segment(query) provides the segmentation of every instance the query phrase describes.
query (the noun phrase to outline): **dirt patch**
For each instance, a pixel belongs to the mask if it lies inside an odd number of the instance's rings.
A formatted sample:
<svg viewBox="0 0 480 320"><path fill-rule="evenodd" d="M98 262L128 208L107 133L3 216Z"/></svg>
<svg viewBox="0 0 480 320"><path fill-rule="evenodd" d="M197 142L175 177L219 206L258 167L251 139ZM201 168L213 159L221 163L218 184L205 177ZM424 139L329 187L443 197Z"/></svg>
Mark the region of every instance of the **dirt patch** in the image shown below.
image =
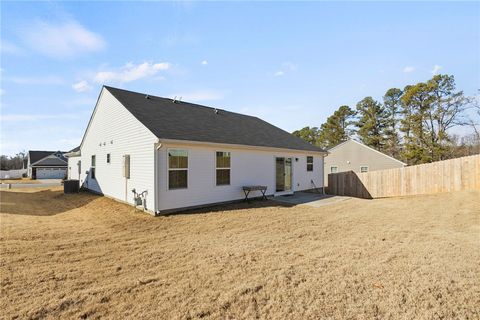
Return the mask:
<svg viewBox="0 0 480 320"><path fill-rule="evenodd" d="M1 294L0 307L5 318L104 318L228 319L236 318L296 319L343 318L368 319L449 319L453 318L476 319L480 317L480 270L480 192L465 192L428 196L370 200L353 199L317 209L304 206L286 207L270 201L245 203L156 218L139 212L127 205L86 193L64 196L59 189L0 191Z"/></svg>

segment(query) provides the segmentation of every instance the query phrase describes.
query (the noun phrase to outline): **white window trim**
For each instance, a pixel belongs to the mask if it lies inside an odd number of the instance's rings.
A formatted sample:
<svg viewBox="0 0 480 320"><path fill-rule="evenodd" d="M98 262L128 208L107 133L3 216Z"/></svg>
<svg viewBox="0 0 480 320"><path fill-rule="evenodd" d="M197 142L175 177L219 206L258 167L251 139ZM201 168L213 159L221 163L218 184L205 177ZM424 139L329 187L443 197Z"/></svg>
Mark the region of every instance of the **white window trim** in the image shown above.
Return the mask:
<svg viewBox="0 0 480 320"><path fill-rule="evenodd" d="M365 165L361 165L360 168L360 173L365 173L369 172L369 166ZM362 168L363 168L366 167L367 169L367 171L366 172L362 172Z"/></svg>
<svg viewBox="0 0 480 320"><path fill-rule="evenodd" d="M92 178L92 174L90 172L90 176L94 181L95 180L96 180L97 173L96 170L96 164L97 160L96 158L96 154L90 157L91 163L90 168L93 169L94 169L94 177ZM95 165L92 164L93 157L95 157Z"/></svg>
<svg viewBox="0 0 480 320"><path fill-rule="evenodd" d="M332 165L330 166L330 170L329 174L332 173L338 173L339 171L338 170L338 166L336 165ZM336 172L332 172L332 168L337 168L337 171Z"/></svg>
<svg viewBox="0 0 480 320"><path fill-rule="evenodd" d="M167 171L166 178L167 176L167 182L166 187L167 191L172 191L185 190L189 188L190 181L189 176L190 176L189 171L189 151L188 149L176 148L168 148L166 153ZM187 172L187 187L185 188L178 188L170 189L169 184L169 172L172 171L184 171L186 170ZM169 152L172 151L186 151L187 153L187 168L170 168L169 165Z"/></svg>
<svg viewBox="0 0 480 320"><path fill-rule="evenodd" d="M231 172L232 162L231 164L232 159L232 155L231 151L220 151L218 150L214 152L215 173L214 176L214 183L215 187L227 187L231 185L232 171ZM216 153L219 152L226 152L230 153L230 167L226 168L227 167L217 167L217 158ZM230 171L230 183L228 184L217 185L217 170L221 169L229 169Z"/></svg>
<svg viewBox="0 0 480 320"><path fill-rule="evenodd" d="M315 165L314 164L314 156L306 156L306 172L314 172ZM308 170L308 164L309 166L308 157L311 157L312 159L311 166L312 164L312 170Z"/></svg>

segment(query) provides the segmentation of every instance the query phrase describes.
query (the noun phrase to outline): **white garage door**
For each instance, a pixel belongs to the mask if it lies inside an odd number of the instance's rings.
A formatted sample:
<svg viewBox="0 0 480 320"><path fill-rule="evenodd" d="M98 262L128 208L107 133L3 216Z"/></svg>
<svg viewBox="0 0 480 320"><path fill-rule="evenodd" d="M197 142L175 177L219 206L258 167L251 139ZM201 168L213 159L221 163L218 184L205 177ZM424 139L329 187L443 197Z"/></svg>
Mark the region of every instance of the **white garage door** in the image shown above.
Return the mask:
<svg viewBox="0 0 480 320"><path fill-rule="evenodd" d="M37 168L36 173L36 178L39 179L60 179L64 178L66 173L66 169L64 168Z"/></svg>

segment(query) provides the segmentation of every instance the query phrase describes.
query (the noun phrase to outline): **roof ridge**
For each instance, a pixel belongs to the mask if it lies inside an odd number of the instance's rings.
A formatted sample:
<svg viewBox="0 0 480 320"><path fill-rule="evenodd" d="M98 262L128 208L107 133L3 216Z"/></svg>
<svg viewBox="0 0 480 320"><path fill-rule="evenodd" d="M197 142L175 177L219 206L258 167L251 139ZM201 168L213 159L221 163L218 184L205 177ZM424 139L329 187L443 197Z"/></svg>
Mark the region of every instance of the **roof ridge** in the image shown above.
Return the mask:
<svg viewBox="0 0 480 320"><path fill-rule="evenodd" d="M224 111L230 113L235 114L246 117L256 118L261 120L264 121L256 116L250 115L245 114L228 110L217 107L213 107L200 104L192 102L179 100L175 101L188 105L192 107L198 107L216 110ZM119 88L114 87L105 85L103 85L107 90L110 89L122 91L140 95L147 96L150 98L156 98L164 100L171 101L171 102L175 99L163 97L147 93L145 93Z"/></svg>

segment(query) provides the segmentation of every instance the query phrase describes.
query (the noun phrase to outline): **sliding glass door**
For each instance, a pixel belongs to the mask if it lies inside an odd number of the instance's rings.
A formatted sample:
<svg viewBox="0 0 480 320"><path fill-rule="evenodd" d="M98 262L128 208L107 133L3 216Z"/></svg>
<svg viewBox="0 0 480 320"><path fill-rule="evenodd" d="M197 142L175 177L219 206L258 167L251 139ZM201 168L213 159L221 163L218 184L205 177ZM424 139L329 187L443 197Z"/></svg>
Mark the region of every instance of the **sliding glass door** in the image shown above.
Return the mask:
<svg viewBox="0 0 480 320"><path fill-rule="evenodd" d="M292 187L292 158L276 157L276 192L291 191Z"/></svg>

